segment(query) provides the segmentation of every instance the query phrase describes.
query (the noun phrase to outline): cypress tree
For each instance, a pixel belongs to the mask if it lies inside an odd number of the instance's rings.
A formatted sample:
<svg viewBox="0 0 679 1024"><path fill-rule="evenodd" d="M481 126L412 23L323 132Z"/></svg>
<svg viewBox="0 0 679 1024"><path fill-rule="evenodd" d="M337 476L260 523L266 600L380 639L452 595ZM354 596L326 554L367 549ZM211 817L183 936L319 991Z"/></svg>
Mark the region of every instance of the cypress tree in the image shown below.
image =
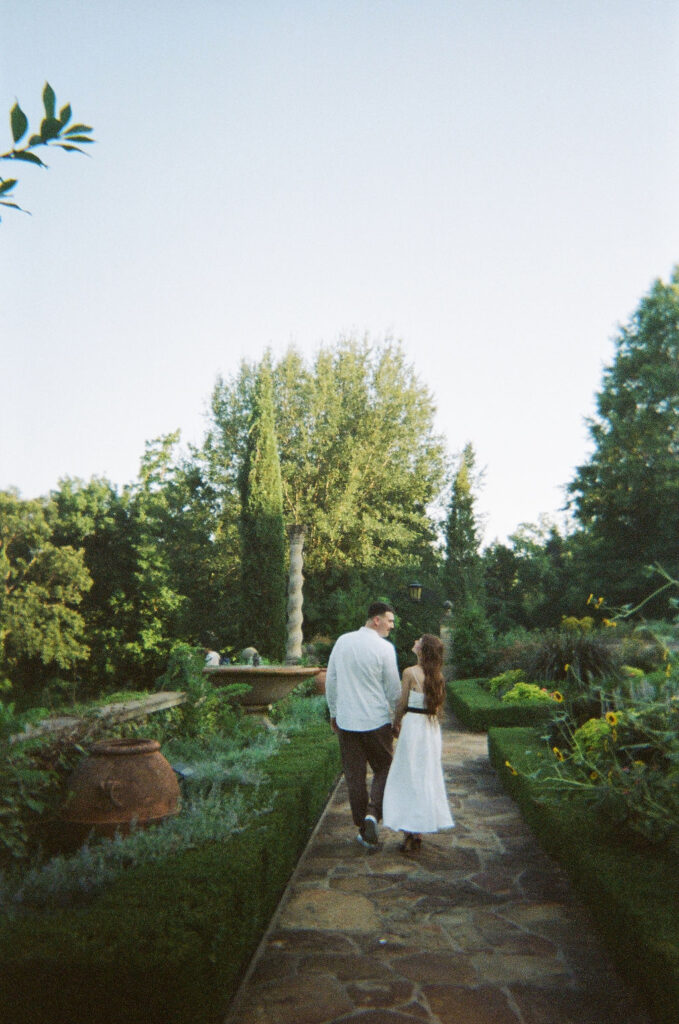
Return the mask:
<svg viewBox="0 0 679 1024"><path fill-rule="evenodd" d="M241 549L241 601L240 634L242 644L255 646L261 655L276 661L283 661L286 633L286 541L283 510L283 495L274 416L272 375L269 361L265 360L261 365L256 379L245 454L239 478L241 504L240 527Z"/></svg>
<svg viewBox="0 0 679 1024"><path fill-rule="evenodd" d="M447 594L452 600L456 608L473 604L483 604L482 567L479 551L480 542L474 505L475 499L473 491L475 455L472 444L468 443L464 448L453 483L446 525L446 559L444 569L444 581Z"/></svg>

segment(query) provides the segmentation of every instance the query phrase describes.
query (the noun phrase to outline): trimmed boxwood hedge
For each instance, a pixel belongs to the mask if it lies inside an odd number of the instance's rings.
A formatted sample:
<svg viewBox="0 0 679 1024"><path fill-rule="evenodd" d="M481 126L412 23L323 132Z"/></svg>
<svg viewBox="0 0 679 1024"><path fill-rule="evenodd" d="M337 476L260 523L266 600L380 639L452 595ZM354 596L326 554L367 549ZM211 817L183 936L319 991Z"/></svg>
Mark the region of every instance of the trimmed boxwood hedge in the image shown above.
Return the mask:
<svg viewBox="0 0 679 1024"><path fill-rule="evenodd" d="M488 736L489 756L507 791L515 798L541 846L561 864L592 911L593 917L621 971L648 1000L656 1024L676 1024L679 997L679 851L670 845L652 846L621 832L575 795L558 802L537 802L538 787L521 773L535 767L540 755L550 756L538 730L531 728L499 728L490 730ZM506 765L506 760L519 772L515 776Z"/></svg>
<svg viewBox="0 0 679 1024"><path fill-rule="evenodd" d="M481 684L479 679L450 680L447 684L447 693L449 705L461 724L474 732L485 732L492 727L531 726L547 720L552 712L552 706L529 704L513 704L504 702L492 695Z"/></svg>
<svg viewBox="0 0 679 1024"><path fill-rule="evenodd" d="M267 804L276 793L270 812L252 818L252 825L226 842L201 846L162 863L133 869L86 905L30 914L0 926L0 1020L20 1024L139 1024L211 1024L223 1020L228 1005L268 923L341 769L337 740L325 721L309 723L273 756L268 766L270 777L257 798Z"/></svg>

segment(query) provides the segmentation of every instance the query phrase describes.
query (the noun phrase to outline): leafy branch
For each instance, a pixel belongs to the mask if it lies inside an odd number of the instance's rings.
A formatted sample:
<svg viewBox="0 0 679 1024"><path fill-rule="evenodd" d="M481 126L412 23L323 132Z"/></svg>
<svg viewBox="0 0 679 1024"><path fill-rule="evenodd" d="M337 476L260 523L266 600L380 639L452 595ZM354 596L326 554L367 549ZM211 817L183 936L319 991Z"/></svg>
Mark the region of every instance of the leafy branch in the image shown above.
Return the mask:
<svg viewBox="0 0 679 1024"><path fill-rule="evenodd" d="M33 150L46 146L56 147L69 152L84 152L81 146L95 141L91 136L93 129L88 125L80 123L71 124L72 112L70 104L63 106L56 114L56 95L49 83L45 83L42 95L44 114L39 130L20 145L29 131L29 119L16 101L10 112L10 124L13 141L12 149L0 154L0 160L11 160L20 161L43 167L48 166ZM0 206L27 212L13 201L14 197L10 195L17 184L17 178L0 178Z"/></svg>

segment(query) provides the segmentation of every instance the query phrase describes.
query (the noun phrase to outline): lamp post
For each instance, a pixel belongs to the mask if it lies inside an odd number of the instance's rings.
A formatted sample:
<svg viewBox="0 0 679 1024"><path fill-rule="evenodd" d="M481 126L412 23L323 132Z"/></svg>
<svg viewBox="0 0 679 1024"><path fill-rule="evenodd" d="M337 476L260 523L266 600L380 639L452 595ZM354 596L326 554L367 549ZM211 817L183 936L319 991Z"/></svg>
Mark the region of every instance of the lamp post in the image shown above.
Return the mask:
<svg viewBox="0 0 679 1024"><path fill-rule="evenodd" d="M419 603L421 601L422 593L422 583L414 581L408 584L408 591L410 599L415 603Z"/></svg>

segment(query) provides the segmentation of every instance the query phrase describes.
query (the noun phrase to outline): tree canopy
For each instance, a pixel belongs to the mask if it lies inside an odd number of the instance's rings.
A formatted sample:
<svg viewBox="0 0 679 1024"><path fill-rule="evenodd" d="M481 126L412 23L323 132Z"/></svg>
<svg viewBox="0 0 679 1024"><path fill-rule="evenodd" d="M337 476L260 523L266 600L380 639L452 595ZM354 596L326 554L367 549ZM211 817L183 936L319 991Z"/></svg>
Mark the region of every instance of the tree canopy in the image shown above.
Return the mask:
<svg viewBox="0 0 679 1024"><path fill-rule="evenodd" d="M657 280L628 323L619 330L614 361L604 372L602 388L597 396L597 415L589 424L595 450L588 462L579 467L569 489L576 518L584 528L589 542L592 569L597 575L591 586L615 601L636 601L647 588L643 568L658 561L674 572L679 566L679 267L668 284Z"/></svg>
<svg viewBox="0 0 679 1024"><path fill-rule="evenodd" d="M272 365L274 415L280 460L284 521L305 526L305 618L322 622L330 596L347 583L347 573L411 565L431 558L431 547L437 533L431 507L441 498L447 458L443 440L432 429L435 411L431 393L417 378L397 343L371 344L368 340L344 339L332 347L323 346L309 366L293 347ZM209 477L221 495L226 520L237 512L238 476L245 457L259 364L243 362L235 378L218 380L212 396L212 418L205 449Z"/></svg>

